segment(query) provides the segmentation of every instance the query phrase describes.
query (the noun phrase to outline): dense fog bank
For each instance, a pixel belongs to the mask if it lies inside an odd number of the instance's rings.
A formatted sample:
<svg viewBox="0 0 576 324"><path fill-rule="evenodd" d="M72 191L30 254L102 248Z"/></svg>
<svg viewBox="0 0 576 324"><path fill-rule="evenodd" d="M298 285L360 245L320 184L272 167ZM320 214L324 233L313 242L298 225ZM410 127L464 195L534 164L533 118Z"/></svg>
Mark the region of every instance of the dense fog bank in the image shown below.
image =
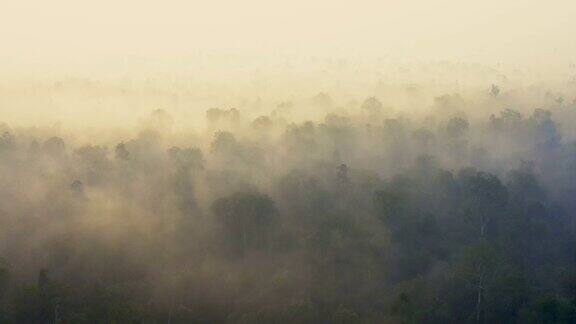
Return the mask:
<svg viewBox="0 0 576 324"><path fill-rule="evenodd" d="M11 85L2 87L3 105L15 120L20 117L9 105L37 105L36 98L53 97L56 117L72 111L75 103L97 111L98 123L80 122L75 117L55 125L34 125L34 115L20 123L3 123L0 129L0 322L13 323L566 323L576 321L576 131L576 96L572 83L536 84L501 78L492 84L493 72L488 72L464 85L400 82L396 79L372 84L372 91L362 88L363 82L312 88L318 81L271 83L255 81L247 89L224 92L218 106L219 87L196 90L211 96L203 97L175 86L166 93L151 80L147 88L126 84L121 86L76 79L25 87ZM342 77L355 73L342 62L332 62ZM113 115L110 125L104 123L106 113ZM196 107L194 113L187 110L189 100Z"/></svg>

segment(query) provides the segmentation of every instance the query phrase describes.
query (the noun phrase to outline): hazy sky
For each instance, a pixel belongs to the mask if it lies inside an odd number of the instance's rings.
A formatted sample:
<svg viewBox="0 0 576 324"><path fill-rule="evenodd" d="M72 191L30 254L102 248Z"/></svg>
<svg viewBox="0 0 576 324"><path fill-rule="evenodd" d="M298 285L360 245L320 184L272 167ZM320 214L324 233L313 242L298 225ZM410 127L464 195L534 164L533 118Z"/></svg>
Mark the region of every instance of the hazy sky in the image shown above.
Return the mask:
<svg viewBox="0 0 576 324"><path fill-rule="evenodd" d="M376 0L296 0L283 1L267 0L162 0L0 0L0 89L15 89L12 97L2 96L3 120L39 122L65 119L97 121L122 120L143 110L164 107L179 108L173 97L146 97L138 95L130 98L133 102L115 101L100 94L87 99L73 90L60 99L52 88L42 92L32 82L80 76L102 80L117 79L129 86L131 80L170 79L176 75L195 80L195 91L206 97L212 93L197 85L216 84L212 90L222 97L228 88L232 98L236 92L248 96L262 93L242 90L241 84L251 89L256 84L271 84L267 80L273 79L278 98L304 88L319 92L330 84L357 84L363 90L383 76L369 73L397 58L404 62L445 60L497 64L512 63L510 71L518 64L527 64L537 72L535 78L540 81L540 71L568 73L566 67L576 52L576 0ZM306 59L316 55L339 58L367 59L368 63L355 65L343 75L326 78L315 60ZM282 64L285 54L304 58L279 75L273 73L277 57ZM231 59L219 55L205 60L196 53L239 54L241 58ZM453 77L444 77L446 82L466 82L467 75L455 72ZM197 103L198 111L202 111L214 103ZM401 82L414 82L416 77L409 73ZM187 111L190 103L181 99L182 111ZM161 88L174 90L170 82L164 82ZM434 71L425 78L435 80ZM127 108L132 106L142 110L135 112ZM381 57L392 58L387 60L371 61ZM482 84L495 81L482 79Z"/></svg>
<svg viewBox="0 0 576 324"><path fill-rule="evenodd" d="M326 54L346 55L393 54L418 59L456 58L461 59L487 58L494 60L566 59L575 53L576 1L571 0L482 0L387 0L375 1L293 0L289 1L259 0L225 1L221 0L183 1L105 0L93 1L71 0L0 0L0 57L5 63L26 58L36 63L71 58L89 61L133 55L162 59L200 51L204 52L273 54L292 53L305 55Z"/></svg>

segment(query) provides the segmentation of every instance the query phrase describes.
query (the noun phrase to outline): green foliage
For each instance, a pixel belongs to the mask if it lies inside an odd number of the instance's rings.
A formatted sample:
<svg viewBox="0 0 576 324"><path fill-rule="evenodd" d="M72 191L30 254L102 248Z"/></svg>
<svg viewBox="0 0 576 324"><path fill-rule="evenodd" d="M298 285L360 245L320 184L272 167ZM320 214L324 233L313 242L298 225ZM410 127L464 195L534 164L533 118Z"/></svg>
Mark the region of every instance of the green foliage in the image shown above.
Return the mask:
<svg viewBox="0 0 576 324"><path fill-rule="evenodd" d="M375 120L373 125L357 126L354 118L339 113L327 115L323 123L305 122L279 126L276 116L259 118L251 125L256 144L233 132L239 122L238 110L209 110L210 132L222 126L204 152L198 148L163 147L159 134L147 130L134 140L117 145L109 158L104 147L88 146L75 150L70 160L63 139L55 137L44 141L43 152L35 143L23 154L11 132L2 137L2 171L33 156L24 174L17 173L0 191L4 198L0 211L10 215L0 219L13 227L4 232L8 262L0 261L0 323L483 323L576 323L576 228L573 193L574 145L557 152L560 137L548 111L538 110L528 119L513 111L504 111L484 126L491 132L486 138L529 136L531 142L517 151L554 153L564 161L553 166L522 161L519 168L508 170L508 160L491 159L489 148L467 142L472 139L471 124L461 116L415 126L404 118L389 118L381 102L371 97L363 103L363 114ZM33 172L42 184L28 188L25 200L11 186ZM455 111L464 101L457 95L438 98L436 106ZM20 246L33 260L10 249ZM279 147L272 148L273 137L277 135ZM78 194L59 194L64 189ZM377 153L365 159L371 149Z"/></svg>
<svg viewBox="0 0 576 324"><path fill-rule="evenodd" d="M240 253L253 248L258 249L265 248L270 236L276 221L275 215L276 211L273 202L269 197L265 195L245 193L237 193L227 197L218 199L213 203L212 210L222 225L224 230L224 236L230 247Z"/></svg>

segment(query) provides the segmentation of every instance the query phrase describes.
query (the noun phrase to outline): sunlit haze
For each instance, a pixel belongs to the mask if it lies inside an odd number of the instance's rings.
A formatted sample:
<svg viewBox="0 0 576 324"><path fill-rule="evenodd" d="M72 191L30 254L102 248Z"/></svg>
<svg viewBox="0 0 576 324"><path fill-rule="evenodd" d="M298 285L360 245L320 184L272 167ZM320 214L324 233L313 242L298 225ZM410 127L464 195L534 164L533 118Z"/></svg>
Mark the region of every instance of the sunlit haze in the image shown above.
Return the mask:
<svg viewBox="0 0 576 324"><path fill-rule="evenodd" d="M442 0L272 1L0 0L0 324L187 324L192 323L289 324L403 324L576 323L576 0Z"/></svg>

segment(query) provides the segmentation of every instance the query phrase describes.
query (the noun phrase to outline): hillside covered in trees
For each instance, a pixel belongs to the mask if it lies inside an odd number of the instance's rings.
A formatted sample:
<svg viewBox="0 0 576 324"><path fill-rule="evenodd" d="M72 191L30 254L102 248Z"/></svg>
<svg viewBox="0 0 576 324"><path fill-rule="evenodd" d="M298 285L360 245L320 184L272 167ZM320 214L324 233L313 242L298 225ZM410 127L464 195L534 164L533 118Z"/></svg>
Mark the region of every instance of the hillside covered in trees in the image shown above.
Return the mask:
<svg viewBox="0 0 576 324"><path fill-rule="evenodd" d="M341 106L328 92L298 102L282 101L256 117L234 108L211 108L201 117L206 126L200 130L177 130L169 108L154 110L134 128L123 133L90 138L58 126L48 127L0 126L0 323L576 323L576 106L569 96L525 91L491 86L470 95L450 94L435 97L427 113L412 116L390 109L379 97L370 97ZM296 119L290 116L296 109L324 111L321 118ZM416 97L420 90L410 85L405 92Z"/></svg>

